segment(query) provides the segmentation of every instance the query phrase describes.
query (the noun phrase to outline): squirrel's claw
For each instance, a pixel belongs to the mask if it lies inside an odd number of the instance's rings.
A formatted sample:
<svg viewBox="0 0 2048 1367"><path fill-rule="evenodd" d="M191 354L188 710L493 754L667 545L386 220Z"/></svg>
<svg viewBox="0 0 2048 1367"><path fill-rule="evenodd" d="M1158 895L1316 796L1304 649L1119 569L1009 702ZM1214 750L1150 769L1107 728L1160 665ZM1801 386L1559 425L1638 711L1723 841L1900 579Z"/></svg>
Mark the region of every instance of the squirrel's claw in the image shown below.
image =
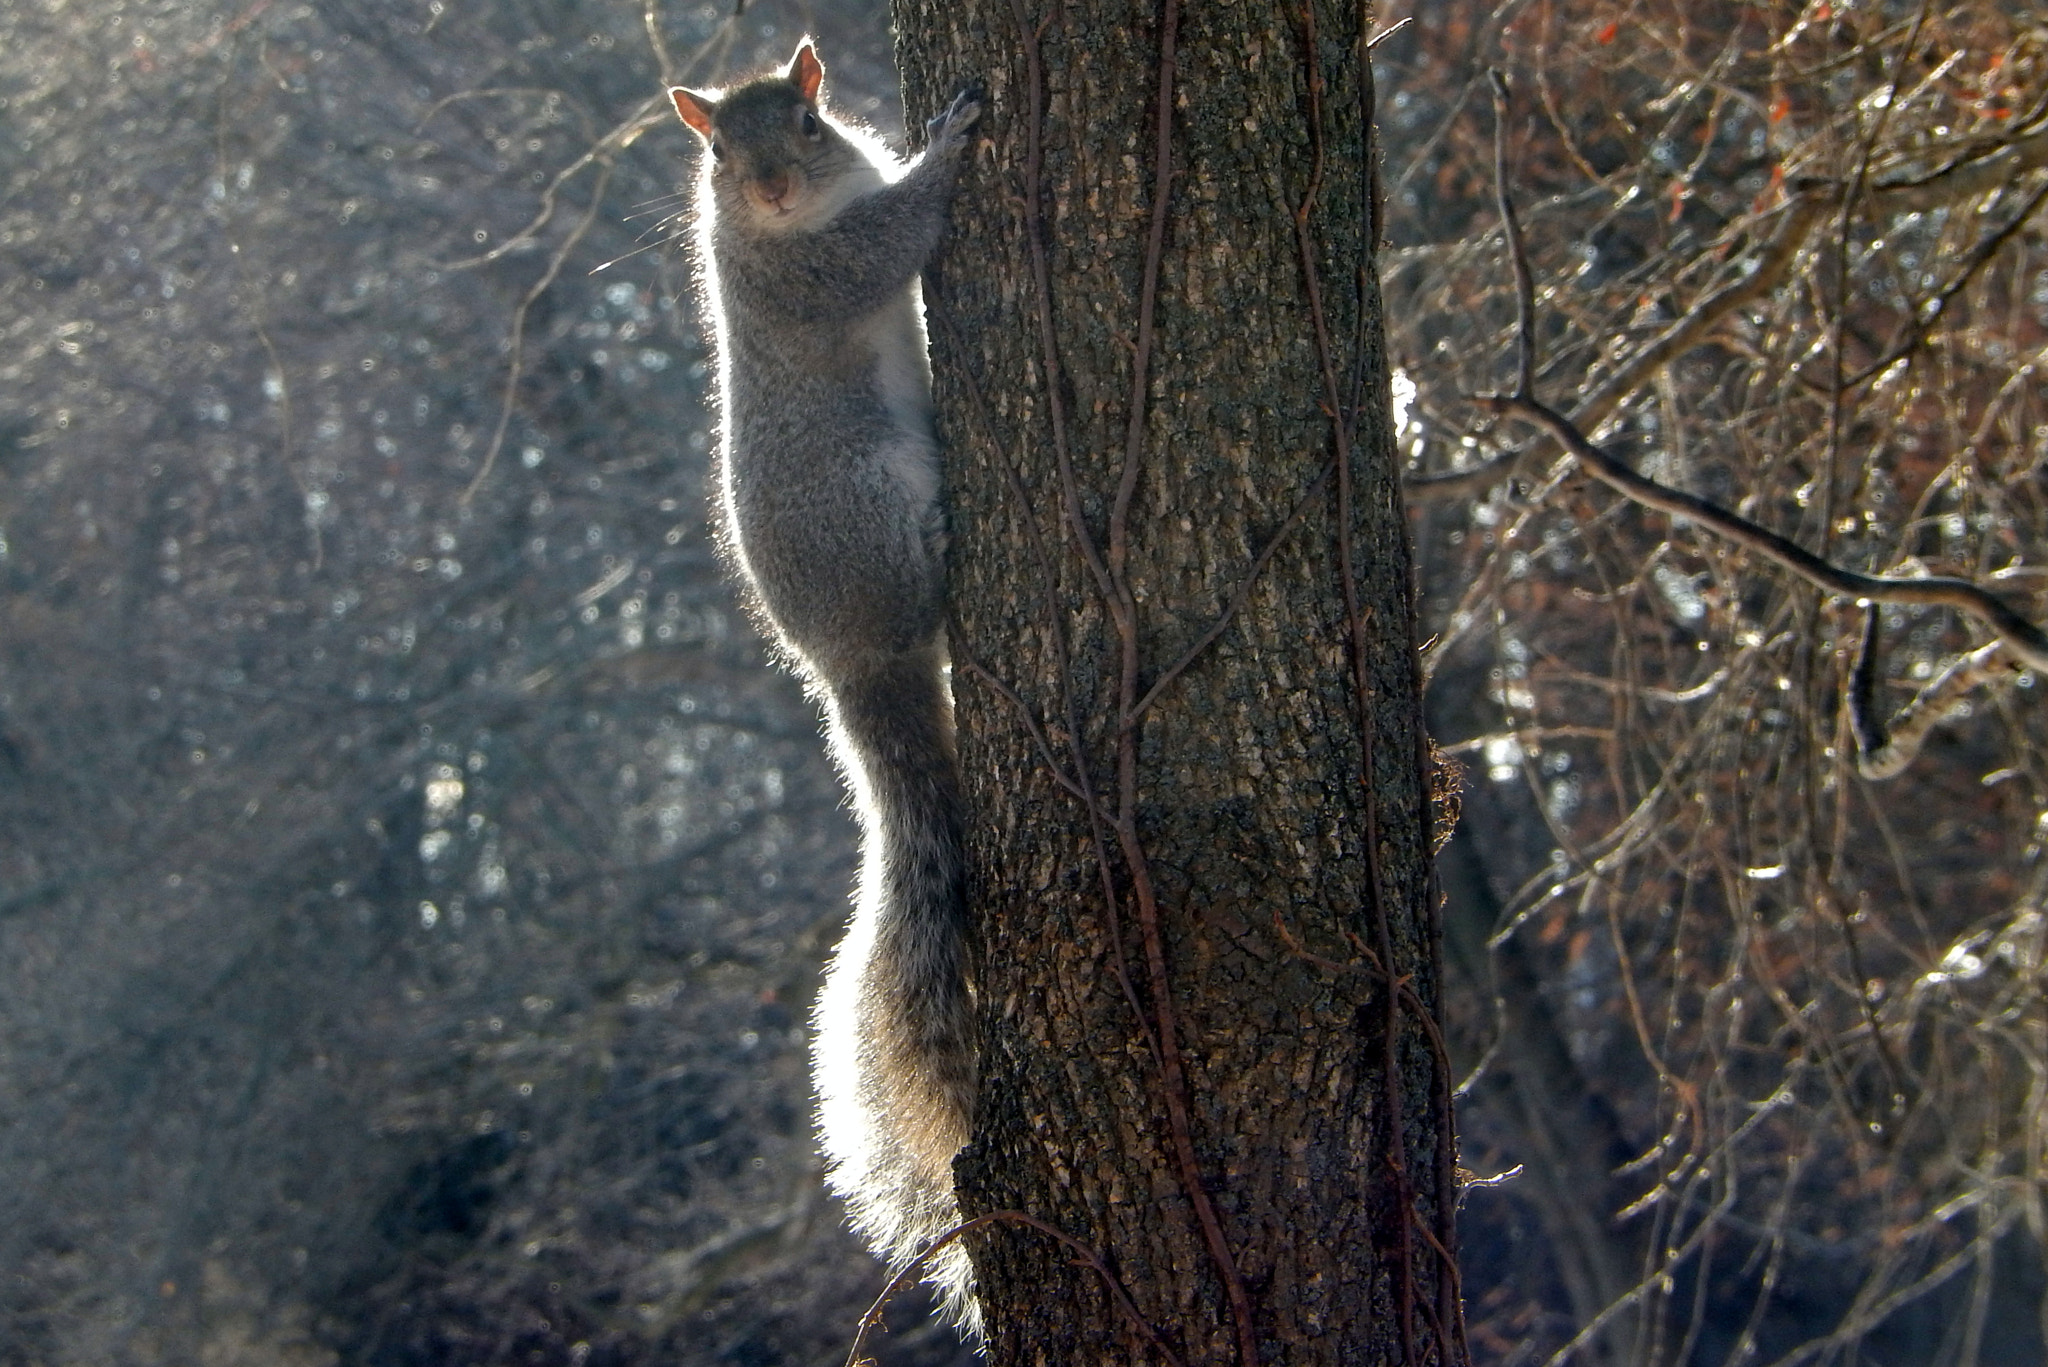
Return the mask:
<svg viewBox="0 0 2048 1367"><path fill-rule="evenodd" d="M951 154L965 147L968 141L968 131L978 119L982 111L982 89L978 83L972 83L959 92L945 111L928 122L927 127L929 145L945 154Z"/></svg>

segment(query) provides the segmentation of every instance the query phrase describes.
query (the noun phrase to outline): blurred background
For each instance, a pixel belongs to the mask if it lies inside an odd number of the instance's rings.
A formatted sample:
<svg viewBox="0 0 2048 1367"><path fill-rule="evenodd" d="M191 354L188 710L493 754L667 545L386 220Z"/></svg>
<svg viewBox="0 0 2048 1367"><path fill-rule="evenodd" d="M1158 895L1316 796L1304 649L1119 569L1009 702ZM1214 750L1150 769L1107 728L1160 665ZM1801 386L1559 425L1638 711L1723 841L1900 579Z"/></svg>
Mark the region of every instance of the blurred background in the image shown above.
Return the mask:
<svg viewBox="0 0 2048 1367"><path fill-rule="evenodd" d="M706 357L675 218L697 149L660 94L784 60L802 32L819 37L835 109L900 133L885 7L618 0L10 0L0 21L0 1364L786 1364L838 1362L882 1279L819 1187L806 1076L805 1015L852 873L852 833L808 703L764 655L720 576L704 523ZM1484 1363L2041 1363L2048 1026L2042 1003L2047 782L2039 680L2006 669L1960 689L1903 777L1860 778L1838 697L1862 619L1665 520L1501 454L1512 442L1458 399L1506 380L1514 308L1494 210L1488 64L1514 80L1509 147L1542 305L1545 395L1564 408L1621 374L1608 441L1647 471L1764 520L1856 569L1967 573L2040 614L2048 523L2048 250L2041 218L2048 23L1998 5L1479 3L1431 4L1377 52L1390 244L1385 260L1438 738L1466 768L1466 823L1444 858L1451 1036L1465 1068L1466 1164L1523 1175L1468 1197L1464 1264L1475 1351ZM1982 636L1937 610L1887 614L1880 698L1898 707ZM971 1360L908 1296L881 1351L891 1365ZM1846 188L1778 267L1763 250L1801 176ZM1720 286L1759 281L1662 369L1627 367ZM1986 175L1902 190L1965 162Z"/></svg>

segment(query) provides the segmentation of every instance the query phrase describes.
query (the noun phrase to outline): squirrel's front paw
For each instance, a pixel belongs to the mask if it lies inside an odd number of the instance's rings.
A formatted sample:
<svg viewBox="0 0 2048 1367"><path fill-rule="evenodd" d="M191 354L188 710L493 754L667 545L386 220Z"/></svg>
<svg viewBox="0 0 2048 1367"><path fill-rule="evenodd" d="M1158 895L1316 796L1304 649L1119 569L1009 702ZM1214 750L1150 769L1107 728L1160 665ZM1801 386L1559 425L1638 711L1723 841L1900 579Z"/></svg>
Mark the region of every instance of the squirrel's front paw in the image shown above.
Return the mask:
<svg viewBox="0 0 2048 1367"><path fill-rule="evenodd" d="M942 155L952 155L965 148L969 141L969 131L982 112L982 93L978 85L970 85L959 92L947 109L927 123L928 146Z"/></svg>

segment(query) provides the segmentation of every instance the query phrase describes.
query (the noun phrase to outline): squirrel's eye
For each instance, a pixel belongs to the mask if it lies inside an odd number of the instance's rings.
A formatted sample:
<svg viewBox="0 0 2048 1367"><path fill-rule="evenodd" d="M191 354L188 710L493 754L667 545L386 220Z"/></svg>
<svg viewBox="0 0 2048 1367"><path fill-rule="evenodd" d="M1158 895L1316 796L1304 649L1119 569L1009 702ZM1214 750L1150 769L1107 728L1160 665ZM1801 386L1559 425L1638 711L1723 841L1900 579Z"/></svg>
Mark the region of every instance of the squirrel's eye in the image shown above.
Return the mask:
<svg viewBox="0 0 2048 1367"><path fill-rule="evenodd" d="M715 161L722 162L725 158L725 151L722 141L714 140L710 146L711 153Z"/></svg>
<svg viewBox="0 0 2048 1367"><path fill-rule="evenodd" d="M810 109L803 109L801 116L801 128L804 135L808 138L816 139L819 135L819 124L816 116Z"/></svg>

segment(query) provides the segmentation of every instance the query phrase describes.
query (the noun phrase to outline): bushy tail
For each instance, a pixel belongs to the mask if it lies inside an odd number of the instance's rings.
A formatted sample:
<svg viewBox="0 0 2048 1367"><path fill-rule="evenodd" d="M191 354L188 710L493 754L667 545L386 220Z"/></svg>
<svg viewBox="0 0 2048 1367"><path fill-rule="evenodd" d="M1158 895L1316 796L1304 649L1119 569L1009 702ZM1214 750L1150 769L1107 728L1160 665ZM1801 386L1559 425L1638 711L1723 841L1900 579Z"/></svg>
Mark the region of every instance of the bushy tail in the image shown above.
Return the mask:
<svg viewBox="0 0 2048 1367"><path fill-rule="evenodd" d="M850 929L828 969L814 1024L814 1069L831 1185L846 1199L860 1233L896 1267L958 1221L951 1164L968 1135L975 1085L975 1046L963 877L961 794L941 655L936 647L864 661L859 672L830 680L828 706L832 744L855 799L864 849ZM971 1267L957 1242L941 1252L929 1271L964 1321L972 1322Z"/></svg>

